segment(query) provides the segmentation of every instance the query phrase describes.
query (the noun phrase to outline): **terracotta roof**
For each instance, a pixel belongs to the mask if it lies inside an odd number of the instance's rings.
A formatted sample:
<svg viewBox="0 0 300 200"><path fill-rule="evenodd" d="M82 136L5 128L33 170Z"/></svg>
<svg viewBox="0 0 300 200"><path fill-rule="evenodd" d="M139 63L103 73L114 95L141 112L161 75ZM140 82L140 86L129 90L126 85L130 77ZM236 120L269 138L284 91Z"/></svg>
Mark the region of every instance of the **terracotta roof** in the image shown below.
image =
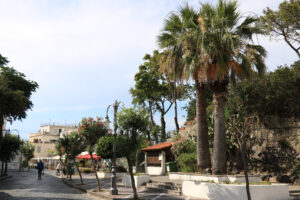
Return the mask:
<svg viewBox="0 0 300 200"><path fill-rule="evenodd" d="M173 142L163 142L165 143L160 143L152 146L146 147L140 150L144 151L159 150L171 147L173 144Z"/></svg>

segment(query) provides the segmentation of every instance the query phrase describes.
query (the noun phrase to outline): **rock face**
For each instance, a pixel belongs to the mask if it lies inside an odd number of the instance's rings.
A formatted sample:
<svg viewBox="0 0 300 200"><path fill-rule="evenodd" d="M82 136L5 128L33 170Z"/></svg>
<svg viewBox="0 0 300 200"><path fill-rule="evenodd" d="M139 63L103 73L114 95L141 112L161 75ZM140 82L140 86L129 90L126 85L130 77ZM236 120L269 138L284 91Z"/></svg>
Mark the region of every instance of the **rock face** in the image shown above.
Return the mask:
<svg viewBox="0 0 300 200"><path fill-rule="evenodd" d="M298 119L290 118L292 119L281 119L274 117L267 116L267 123L258 125L256 130L252 132L252 136L257 138L258 144L251 148L256 152L260 152L264 148L271 145L275 145L281 140L286 140L291 143L296 152L300 154L300 118ZM181 128L179 134L184 138L196 137L196 120L188 122L186 126Z"/></svg>

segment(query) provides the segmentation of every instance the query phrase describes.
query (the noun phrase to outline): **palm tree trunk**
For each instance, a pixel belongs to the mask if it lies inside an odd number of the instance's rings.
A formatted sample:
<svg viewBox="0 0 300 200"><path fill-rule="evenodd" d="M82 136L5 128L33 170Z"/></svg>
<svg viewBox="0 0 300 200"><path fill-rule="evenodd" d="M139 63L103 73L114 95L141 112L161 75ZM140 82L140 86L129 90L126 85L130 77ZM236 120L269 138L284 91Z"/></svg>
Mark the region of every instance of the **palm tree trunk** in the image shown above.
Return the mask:
<svg viewBox="0 0 300 200"><path fill-rule="evenodd" d="M205 93L205 85L203 84L199 84L198 80L195 81L196 89L196 106L197 126L197 166L199 171L202 171L206 169L211 167L211 161L209 148L208 133L208 127L206 110Z"/></svg>
<svg viewBox="0 0 300 200"><path fill-rule="evenodd" d="M80 169L79 168L76 161L75 162L75 166L79 174L81 183L83 185L84 184L83 181ZM74 158L74 160L75 160L75 159Z"/></svg>
<svg viewBox="0 0 300 200"><path fill-rule="evenodd" d="M174 97L174 110L175 114L174 119L176 127L176 132L178 135L179 131L178 116L177 107L177 95L176 82L175 82Z"/></svg>
<svg viewBox="0 0 300 200"><path fill-rule="evenodd" d="M216 174L221 174L226 173L226 137L225 132L226 134L225 123L225 112L226 96L228 80L226 78L226 80L214 82L212 85L213 92L214 112L214 135L213 156L214 156L213 161L213 172Z"/></svg>
<svg viewBox="0 0 300 200"><path fill-rule="evenodd" d="M133 191L134 195L133 200L138 200L137 190L136 190L134 177L133 173L132 164L130 159L129 156L126 157L127 159L129 170L129 172L131 180Z"/></svg>
<svg viewBox="0 0 300 200"><path fill-rule="evenodd" d="M92 154L93 153L90 153L92 164L92 165L94 169L94 171L96 178L97 183L98 191L101 191L99 179L97 174L97 170L95 164Z"/></svg>

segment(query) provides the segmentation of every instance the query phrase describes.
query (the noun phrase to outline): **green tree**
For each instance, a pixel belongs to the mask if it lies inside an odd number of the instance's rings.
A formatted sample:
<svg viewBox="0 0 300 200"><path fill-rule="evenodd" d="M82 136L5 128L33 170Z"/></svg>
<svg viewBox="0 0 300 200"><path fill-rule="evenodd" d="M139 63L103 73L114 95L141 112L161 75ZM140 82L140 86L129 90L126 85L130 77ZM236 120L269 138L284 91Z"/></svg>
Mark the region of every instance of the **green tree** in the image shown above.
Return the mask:
<svg viewBox="0 0 300 200"><path fill-rule="evenodd" d="M242 108L246 116L259 115L261 122L268 123L270 116L272 116L272 122L276 118L281 119L283 118L300 117L300 106L298 102L300 102L300 61L297 61L290 66L280 66L275 71L267 73L264 79L257 77L253 77L251 82L244 80L237 83L236 87L231 89L228 96L228 106L227 108L230 114L238 114Z"/></svg>
<svg viewBox="0 0 300 200"><path fill-rule="evenodd" d="M28 142L26 142L22 147L22 153L25 159L26 164L28 167L28 172L30 168L29 167L29 162L34 156L35 146L32 144Z"/></svg>
<svg viewBox="0 0 300 200"><path fill-rule="evenodd" d="M197 43L201 38L201 28L198 21L199 17L198 13L193 8L187 5L179 9L177 13L172 13L165 21L162 33L159 35L158 40L160 47L171 51L182 52L184 60L183 66L180 62L176 63L179 67L178 71L181 76L180 78L186 78L184 79L192 78L195 84L196 94L196 106L197 128L197 162L198 170L201 171L206 168L210 168L211 166L208 138L208 129L206 109L205 92L205 78L204 67L203 61L206 55L202 53L201 45Z"/></svg>
<svg viewBox="0 0 300 200"><path fill-rule="evenodd" d="M80 124L79 125L79 133L84 139L86 145L86 149L89 153L90 154L93 167L96 178L98 189L99 192L101 190L99 180L97 173L97 169L96 164L93 158L93 152L95 152L96 145L101 137L103 137L110 132L108 131L100 117L95 120L92 118L83 118Z"/></svg>
<svg viewBox="0 0 300 200"><path fill-rule="evenodd" d="M260 21L262 26L266 32L272 38L283 37L284 41L295 51L299 58L300 58L300 0L290 0L288 1L283 1L279 6L278 10L276 12L268 7L263 11L264 15L260 17Z"/></svg>
<svg viewBox="0 0 300 200"><path fill-rule="evenodd" d="M37 83L26 79L26 77L24 74L17 71L13 68L8 67L4 66L9 62L0 55L0 134L0 141L2 137L2 129L5 119L10 122L17 120L21 120L27 117L26 111L32 108L33 104L30 98L33 92L35 92L38 87Z"/></svg>
<svg viewBox="0 0 300 200"><path fill-rule="evenodd" d="M225 119L225 110L227 87L230 79L235 85L236 77L243 78L248 78L257 73L262 75L265 71L264 59L266 52L262 46L253 44L252 36L256 34L263 34L263 31L255 23L259 20L253 17L247 16L240 22L239 20L241 17L238 11L236 1L230 2L220 0L215 7L208 3L202 5L199 13L200 15L198 19L201 30L201 39L199 43L206 59L204 60L206 76L202 76L209 81L210 88L213 92L214 112L214 148L213 165L214 173L224 173L226 170Z"/></svg>
<svg viewBox="0 0 300 200"><path fill-rule="evenodd" d="M154 51L152 56L146 54L144 58L145 63L139 67L139 72L135 76L135 87L130 89L130 93L132 94L133 99L133 103L139 105L145 105L145 102L148 102L151 124L151 130L155 125L153 118L153 110L157 110L160 112L161 130L160 141L165 141L166 137L166 130L165 115L170 109L173 103L170 89L167 83L165 78L159 71L160 66L159 65L160 59L159 61L160 56L158 51ZM158 144L159 141L159 136L157 134L153 136Z"/></svg>
<svg viewBox="0 0 300 200"><path fill-rule="evenodd" d="M14 159L15 157L18 153L21 147L22 142L19 137L19 136L16 135L6 134L0 142L1 142L0 151L0 159L2 162L1 175L7 175L7 163ZM5 164L5 170L4 167L4 162Z"/></svg>
<svg viewBox="0 0 300 200"><path fill-rule="evenodd" d="M68 138L70 147L69 148L69 156L70 160L74 161L75 166L77 171L78 171L80 177L81 183L82 184L84 184L83 181L82 177L81 172L79 169L78 165L76 161L76 156L78 155L86 149L84 140L82 136L77 133L79 132L72 132L72 133L66 136L64 136Z"/></svg>
<svg viewBox="0 0 300 200"><path fill-rule="evenodd" d="M144 111L140 109L134 108L124 108L118 115L120 129L124 131L124 137L123 141L118 143L123 144L125 153L128 163L129 170L134 196L134 200L138 200L137 190L136 190L132 167L134 163L137 151L141 145L143 140L144 139L140 137L145 130L147 123L145 120L144 115Z"/></svg>

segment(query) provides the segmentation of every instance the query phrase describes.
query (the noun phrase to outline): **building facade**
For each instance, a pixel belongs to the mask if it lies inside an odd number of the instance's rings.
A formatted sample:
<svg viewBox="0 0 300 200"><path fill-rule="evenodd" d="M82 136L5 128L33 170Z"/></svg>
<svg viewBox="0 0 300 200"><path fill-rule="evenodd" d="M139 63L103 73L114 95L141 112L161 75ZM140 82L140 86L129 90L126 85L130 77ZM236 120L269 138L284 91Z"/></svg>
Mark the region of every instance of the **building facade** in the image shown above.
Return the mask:
<svg viewBox="0 0 300 200"><path fill-rule="evenodd" d="M30 138L29 140L35 147L34 158L37 159L46 159L56 154L55 145L55 144L59 139L59 138L69 134L72 132L77 130L77 127L73 125L64 125L64 126L52 124L42 124L40 130L36 133L34 133L30 134Z"/></svg>

